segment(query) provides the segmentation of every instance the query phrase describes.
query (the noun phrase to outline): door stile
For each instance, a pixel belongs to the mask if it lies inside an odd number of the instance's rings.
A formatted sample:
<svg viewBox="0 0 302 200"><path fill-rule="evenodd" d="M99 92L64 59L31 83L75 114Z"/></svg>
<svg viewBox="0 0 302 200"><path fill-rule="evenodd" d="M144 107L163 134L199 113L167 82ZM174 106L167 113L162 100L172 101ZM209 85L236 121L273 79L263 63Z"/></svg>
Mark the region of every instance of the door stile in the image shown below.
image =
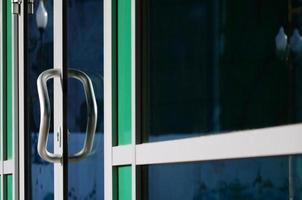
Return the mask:
<svg viewBox="0 0 302 200"><path fill-rule="evenodd" d="M19 19L20 13L18 14L13 14L12 28L13 38L12 43L13 51L12 62L13 66L12 73L12 89L13 87L12 96L12 114L13 120L12 118L13 123L12 130L11 135L12 133L12 147L13 155L12 153L13 167L13 172L12 176L13 180L13 192L12 196L15 200L19 199L18 178L18 164L19 160L18 155L18 141L19 119L19 95L18 97L19 91L19 81L18 77L19 71Z"/></svg>
<svg viewBox="0 0 302 200"><path fill-rule="evenodd" d="M115 199L113 192L113 172L112 161L113 129L113 122L112 118L113 118L112 112L113 106L113 89L112 85L113 81L112 79L113 75L112 70L112 0L104 0L104 9L103 14L104 12L104 200L110 200Z"/></svg>
<svg viewBox="0 0 302 200"><path fill-rule="evenodd" d="M54 108L53 106L54 114L54 153L61 155L63 154L63 143L62 145L63 137L63 133L62 135L63 129L63 95L62 86L63 80L61 75L60 79L54 79ZM62 38L63 32L63 5L62 1L54 1L54 68L59 69L63 74L63 36ZM63 167L62 163L54 163L54 200L63 200L64 198L63 193L64 195L64 183L63 179L64 175Z"/></svg>

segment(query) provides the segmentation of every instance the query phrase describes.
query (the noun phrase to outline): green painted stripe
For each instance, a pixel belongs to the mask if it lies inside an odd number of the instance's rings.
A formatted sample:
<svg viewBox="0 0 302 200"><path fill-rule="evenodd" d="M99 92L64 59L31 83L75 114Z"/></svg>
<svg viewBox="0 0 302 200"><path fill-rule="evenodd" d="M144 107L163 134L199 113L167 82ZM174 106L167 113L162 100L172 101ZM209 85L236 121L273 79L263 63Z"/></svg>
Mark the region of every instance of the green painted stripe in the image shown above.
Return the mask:
<svg viewBox="0 0 302 200"><path fill-rule="evenodd" d="M117 139L118 133L117 128L118 124L117 119L118 114L117 101L118 97L117 92L118 91L117 84L117 65L117 16L117 0L112 0L112 136L113 146L116 146L118 143Z"/></svg>
<svg viewBox="0 0 302 200"><path fill-rule="evenodd" d="M2 55L2 59L3 73L1 78L2 86L1 90L3 97L2 104L3 108L2 115L3 118L1 119L2 121L3 126L2 129L3 136L5 139L6 131L6 63L7 57L6 50L7 44L6 46L7 36L6 28L7 26L6 13L7 7L7 3L6 1L2 1L2 31L2 42L3 40L2 47L3 50ZM0 152L2 155L2 153L5 154L2 152Z"/></svg>
<svg viewBox="0 0 302 200"><path fill-rule="evenodd" d="M118 4L117 6L118 14L117 20L118 24L117 26L118 32L117 40L118 40L117 45L118 49L117 53L118 61L118 73L117 71L118 79L118 143L119 145L131 143L131 0L117 0Z"/></svg>
<svg viewBox="0 0 302 200"><path fill-rule="evenodd" d="M7 200L12 200L13 198L13 182L12 175L8 175L10 176L7 176L7 191L6 189L7 195Z"/></svg>
<svg viewBox="0 0 302 200"><path fill-rule="evenodd" d="M2 22L3 26L3 47L3 70L2 81L3 89L2 87L3 99L3 132L4 144L3 142L5 152L3 152L4 159L12 159L12 127L13 129L12 120L12 94L13 90L12 85L12 23L11 0L4 0L2 6L3 4L3 13L4 13Z"/></svg>
<svg viewBox="0 0 302 200"><path fill-rule="evenodd" d="M6 158L8 159L12 159L12 137L13 127L12 118L13 120L12 113L12 109L13 103L12 94L13 90L12 85L12 67L13 69L12 62L12 17L11 6L12 4L10 0L6 0L8 1L7 6L7 49L6 47L7 55L7 106L7 130L6 143L7 141L6 148Z"/></svg>
<svg viewBox="0 0 302 200"><path fill-rule="evenodd" d="M118 200L131 200L132 198L132 178L131 180L132 175L131 170L131 166L121 166L123 167L118 167Z"/></svg>

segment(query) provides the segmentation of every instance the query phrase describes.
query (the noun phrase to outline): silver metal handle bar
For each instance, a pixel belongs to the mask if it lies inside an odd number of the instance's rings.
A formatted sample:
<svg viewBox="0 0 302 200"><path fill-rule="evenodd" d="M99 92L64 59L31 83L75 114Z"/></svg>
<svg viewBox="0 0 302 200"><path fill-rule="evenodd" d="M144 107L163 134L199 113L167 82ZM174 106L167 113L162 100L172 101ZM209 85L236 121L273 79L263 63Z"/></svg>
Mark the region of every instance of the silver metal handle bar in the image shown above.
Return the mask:
<svg viewBox="0 0 302 200"><path fill-rule="evenodd" d="M37 149L39 154L41 158L49 162L55 163L61 161L62 156L48 152L47 148L46 147L50 125L51 108L50 103L47 86L47 81L52 78L57 77L61 78L60 77L60 73L61 74L59 69L49 69L40 74L40 75L37 80L38 96L39 96L40 106L40 126L38 138L38 142Z"/></svg>
<svg viewBox="0 0 302 200"><path fill-rule="evenodd" d="M69 69L68 74L69 78L74 78L78 80L82 83L84 90L86 98L87 108L87 117L86 136L83 148L77 153L69 157L69 160L73 162L81 160L88 156L91 151L92 151L94 138L97 124L97 104L93 87L93 85L88 75L81 71L73 69Z"/></svg>
<svg viewBox="0 0 302 200"><path fill-rule="evenodd" d="M52 163L61 162L63 156L58 155L48 152L46 146L49 132L50 120L50 113L51 111L49 97L47 87L47 81L51 78L60 77L60 70L56 69L51 69L45 71L39 76L37 81L40 104L41 115L39 136L38 139L38 152L41 157L45 160ZM75 162L84 159L92 150L95 133L97 122L97 105L93 87L92 83L89 77L85 73L78 70L73 69L69 69L68 74L69 78L74 78L81 81L83 86L86 98L87 106L87 118L88 116L86 131L86 136L83 148L77 153L73 155L69 156L69 161Z"/></svg>

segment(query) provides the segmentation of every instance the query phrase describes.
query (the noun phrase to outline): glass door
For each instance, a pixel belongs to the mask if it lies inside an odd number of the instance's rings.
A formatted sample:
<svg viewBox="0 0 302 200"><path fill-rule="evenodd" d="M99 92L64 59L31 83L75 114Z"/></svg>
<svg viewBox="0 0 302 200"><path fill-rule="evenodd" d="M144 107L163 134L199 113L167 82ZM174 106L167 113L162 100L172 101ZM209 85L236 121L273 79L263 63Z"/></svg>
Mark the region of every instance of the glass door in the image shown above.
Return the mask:
<svg viewBox="0 0 302 200"><path fill-rule="evenodd" d="M103 129L103 6L103 0L81 1L74 0L64 1L38 0L33 3L33 9L30 7L24 8L25 12L31 14L26 17L25 26L25 67L25 97L26 101L25 112L29 115L25 115L26 133L31 137L25 137L26 157L31 159L26 160L25 166L28 174L26 179L28 183L25 190L25 196L30 199L103 199L104 193L104 161L103 142L104 138ZM31 1L26 1L30 5Z"/></svg>

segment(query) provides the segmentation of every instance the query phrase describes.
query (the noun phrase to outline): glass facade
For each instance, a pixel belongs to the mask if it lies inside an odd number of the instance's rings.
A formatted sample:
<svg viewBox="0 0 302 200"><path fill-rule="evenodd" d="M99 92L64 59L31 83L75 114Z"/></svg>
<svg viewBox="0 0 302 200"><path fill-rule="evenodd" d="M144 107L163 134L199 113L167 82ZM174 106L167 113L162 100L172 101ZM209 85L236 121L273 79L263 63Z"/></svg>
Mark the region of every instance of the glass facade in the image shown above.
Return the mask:
<svg viewBox="0 0 302 200"><path fill-rule="evenodd" d="M199 161L193 155L195 162L185 162L184 156L173 163L165 158L170 152L160 155L149 151L154 147L164 148L160 144L179 144L184 146L201 140L186 140L152 144L145 143L236 131L274 127L302 122L302 73L301 69L302 61L302 0L239 1L231 0L111 0L112 31L110 48L104 48L104 0L77 1L69 0L63 18L64 34L63 41L66 66L54 66L54 25L61 22L54 22L54 0L39 0L34 2L34 15L25 15L24 67L25 107L25 145L25 195L27 199L54 199L57 184L64 178L55 174L54 165L40 158L37 151L40 117L39 103L36 80L43 71L56 67L69 70L74 69L84 72L91 80L96 98L98 116L92 151L87 157L79 161L68 163L68 187L64 188L70 199L104 199L105 175L104 142L104 79L104 52L111 49L112 74L110 86L112 90L111 114L113 138L110 145L113 195L113 200L130 200L136 195L138 199L155 200L195 200L199 199L218 200L302 199L302 166L301 149L284 145L280 151L267 151L266 147L258 151L249 150L238 157L254 157L229 160L225 160L232 151L218 156L221 160ZM1 169L0 178L0 198L9 200L17 197L14 185L14 170L19 168L14 161L13 142L13 93L13 63L13 27L12 1L2 0L1 40L1 100L2 104L0 154ZM80 81L69 78L67 92L63 94L66 99L68 135L68 151L71 156L80 151L85 143L88 114L86 98L83 86ZM51 126L46 148L53 152L57 131ZM39 8L48 14L46 27L39 27ZM49 81L48 87L53 111L53 81ZM300 125L282 129L296 132ZM256 134L249 142L261 142ZM138 144L132 144L134 130ZM291 132L287 134L294 139L299 138ZM55 118L52 111L51 124ZM126 157L121 158L116 153L120 153ZM281 145L282 141L271 141ZM191 148L185 154L193 153ZM136 122L131 121L136 114ZM211 141L211 137L206 137L206 141ZM260 157L278 155L273 157Z"/></svg>
<svg viewBox="0 0 302 200"><path fill-rule="evenodd" d="M293 10L301 9L302 5L299 0L279 0L262 2L251 0L238 1L214 0L147 0L140 3L138 15L139 22L137 26L138 34L137 40L138 44L137 59L140 71L141 93L142 129L142 142L166 140L210 134L291 124L301 122L302 111L300 90L302 86L301 67L301 41L299 33L302 29L301 19L302 14Z"/></svg>

